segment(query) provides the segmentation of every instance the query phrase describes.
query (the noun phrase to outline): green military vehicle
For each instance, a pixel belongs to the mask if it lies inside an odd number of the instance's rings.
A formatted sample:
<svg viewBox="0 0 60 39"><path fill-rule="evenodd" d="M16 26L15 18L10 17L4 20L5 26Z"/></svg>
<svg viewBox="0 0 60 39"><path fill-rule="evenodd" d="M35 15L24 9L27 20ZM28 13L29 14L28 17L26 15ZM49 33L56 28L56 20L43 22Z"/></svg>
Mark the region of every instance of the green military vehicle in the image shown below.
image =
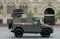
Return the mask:
<svg viewBox="0 0 60 39"><path fill-rule="evenodd" d="M17 15L18 12L16 14L14 13L14 14L12 14L13 15L13 19L12 19L8 21L9 29L11 29L11 32L13 32L16 37L22 37L23 36L23 33L36 33L37 34L37 33L40 33L42 37L43 36L43 37L49 37L51 33L53 33L53 28L46 24L41 24L40 19L37 19L37 18L22 18L22 17L21 18L19 14ZM17 17L15 17L16 15ZM15 12L15 11L14 11ZM15 15L14 14L15 14ZM19 17L20 17L20 18Z"/></svg>

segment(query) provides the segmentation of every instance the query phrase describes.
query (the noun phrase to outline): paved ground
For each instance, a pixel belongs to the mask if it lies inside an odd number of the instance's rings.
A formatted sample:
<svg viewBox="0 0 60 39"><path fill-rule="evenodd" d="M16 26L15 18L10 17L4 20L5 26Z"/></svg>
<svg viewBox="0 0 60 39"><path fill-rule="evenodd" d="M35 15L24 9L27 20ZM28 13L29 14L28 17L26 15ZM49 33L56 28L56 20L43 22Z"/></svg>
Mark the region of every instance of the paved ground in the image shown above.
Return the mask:
<svg viewBox="0 0 60 39"><path fill-rule="evenodd" d="M60 27L54 27L54 31L53 35L52 33L50 37L46 38L41 37L40 34L28 34L24 33L23 37L19 38L16 38L13 33L11 33L9 29L7 28L9 27L3 27L5 26L1 27L0 28L0 39L60 39Z"/></svg>

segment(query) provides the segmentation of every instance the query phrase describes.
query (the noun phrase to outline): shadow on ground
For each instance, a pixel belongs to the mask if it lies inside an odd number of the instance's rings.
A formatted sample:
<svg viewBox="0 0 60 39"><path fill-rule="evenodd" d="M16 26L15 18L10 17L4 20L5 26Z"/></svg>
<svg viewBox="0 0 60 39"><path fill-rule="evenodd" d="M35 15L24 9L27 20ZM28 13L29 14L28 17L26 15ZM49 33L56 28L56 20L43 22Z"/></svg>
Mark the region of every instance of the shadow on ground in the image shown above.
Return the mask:
<svg viewBox="0 0 60 39"><path fill-rule="evenodd" d="M35 36L22 36L24 37L19 37L20 38L37 38L35 39L40 38L53 38L53 36L47 37ZM9 39L18 38L18 37L17 37L14 36Z"/></svg>

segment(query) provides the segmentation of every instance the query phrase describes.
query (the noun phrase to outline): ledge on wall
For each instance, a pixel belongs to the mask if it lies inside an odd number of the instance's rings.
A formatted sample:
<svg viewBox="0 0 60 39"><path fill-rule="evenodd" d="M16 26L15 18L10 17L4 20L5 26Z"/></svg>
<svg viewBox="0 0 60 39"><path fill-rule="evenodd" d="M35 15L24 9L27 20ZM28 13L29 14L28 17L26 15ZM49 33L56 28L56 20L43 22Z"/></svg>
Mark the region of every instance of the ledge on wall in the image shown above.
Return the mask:
<svg viewBox="0 0 60 39"><path fill-rule="evenodd" d="M8 24L0 24L0 26L8 26Z"/></svg>
<svg viewBox="0 0 60 39"><path fill-rule="evenodd" d="M60 26L60 24L55 24L55 26Z"/></svg>

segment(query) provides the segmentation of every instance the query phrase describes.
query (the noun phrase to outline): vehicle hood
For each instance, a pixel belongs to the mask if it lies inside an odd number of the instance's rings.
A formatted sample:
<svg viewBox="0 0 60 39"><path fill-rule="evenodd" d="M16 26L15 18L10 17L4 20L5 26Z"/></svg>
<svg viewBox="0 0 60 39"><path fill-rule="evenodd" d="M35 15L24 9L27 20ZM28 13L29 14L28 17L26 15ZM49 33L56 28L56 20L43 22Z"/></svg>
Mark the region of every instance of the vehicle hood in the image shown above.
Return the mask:
<svg viewBox="0 0 60 39"><path fill-rule="evenodd" d="M40 26L51 27L50 25L46 24L40 24L42 25Z"/></svg>

